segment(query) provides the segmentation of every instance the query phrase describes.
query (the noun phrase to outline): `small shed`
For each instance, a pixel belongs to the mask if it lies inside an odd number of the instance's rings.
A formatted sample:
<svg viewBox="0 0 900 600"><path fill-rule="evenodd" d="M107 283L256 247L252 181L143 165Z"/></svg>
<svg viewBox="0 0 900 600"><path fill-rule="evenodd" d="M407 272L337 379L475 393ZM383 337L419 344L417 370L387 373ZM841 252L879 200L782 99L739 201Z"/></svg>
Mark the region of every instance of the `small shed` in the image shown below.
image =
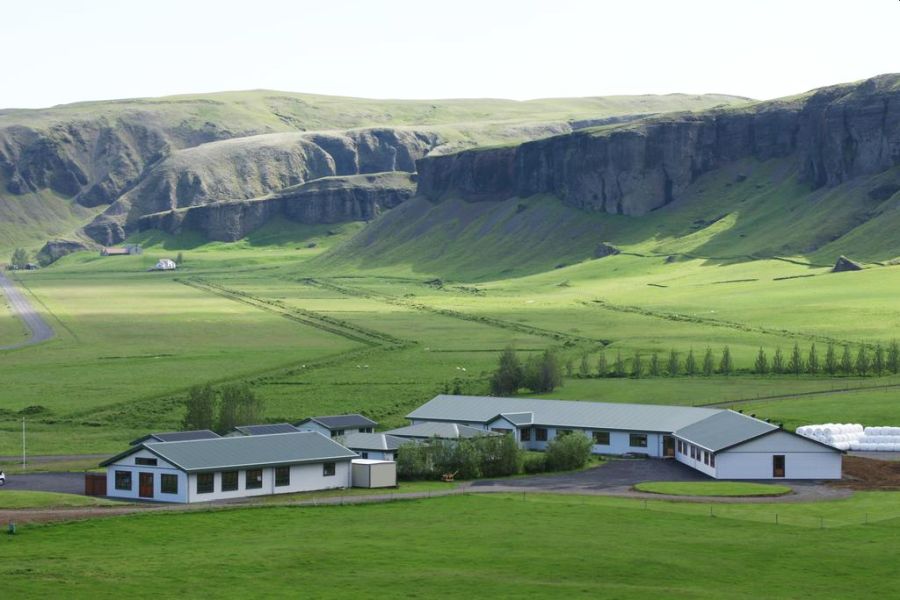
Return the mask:
<svg viewBox="0 0 900 600"><path fill-rule="evenodd" d="M374 488L397 487L396 462L390 461L367 459L352 459L352 486L360 488Z"/></svg>

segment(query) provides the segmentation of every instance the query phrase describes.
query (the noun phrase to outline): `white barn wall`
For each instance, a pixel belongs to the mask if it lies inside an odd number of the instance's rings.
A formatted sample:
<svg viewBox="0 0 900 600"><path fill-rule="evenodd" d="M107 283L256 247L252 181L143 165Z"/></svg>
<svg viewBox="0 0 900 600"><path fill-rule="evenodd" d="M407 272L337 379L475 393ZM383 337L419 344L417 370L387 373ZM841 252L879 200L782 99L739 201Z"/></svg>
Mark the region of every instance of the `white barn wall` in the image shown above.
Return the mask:
<svg viewBox="0 0 900 600"><path fill-rule="evenodd" d="M323 462L295 465L291 465L290 485L275 487L275 467L266 467L262 469L262 487L257 489L246 489L246 470L238 469L238 490L221 492L221 472L214 472L214 491L210 493L197 494L197 474L193 473L189 474L189 502L204 502L216 500L321 490L350 487L351 483L350 460L335 462L335 476L323 476Z"/></svg>
<svg viewBox="0 0 900 600"><path fill-rule="evenodd" d="M592 454L621 455L628 453L644 453L652 457L661 457L663 453L663 434L656 433L639 432L610 431L610 445L592 445ZM548 443L557 437L558 429L570 429L568 428L557 428L547 427L547 442L539 442L535 440L535 429L532 427L531 441L521 442L519 433L517 438L524 449L540 451L546 450ZM629 445L631 433L647 435L647 447L642 447ZM593 439L593 431L608 431L606 430L594 430L572 429L573 433L585 435Z"/></svg>
<svg viewBox="0 0 900 600"><path fill-rule="evenodd" d="M702 456L702 454L700 460L691 458L690 454L683 454L678 451L676 441L676 452L675 457L677 461L714 478L717 478L717 470L719 465L718 460L718 456L716 456L716 467L712 467L704 463Z"/></svg>
<svg viewBox="0 0 900 600"><path fill-rule="evenodd" d="M760 437L717 454L717 477L726 479L841 479L842 455L838 450L831 450L821 445L781 430L771 434ZM785 478L773 478L773 455L785 455Z"/></svg>

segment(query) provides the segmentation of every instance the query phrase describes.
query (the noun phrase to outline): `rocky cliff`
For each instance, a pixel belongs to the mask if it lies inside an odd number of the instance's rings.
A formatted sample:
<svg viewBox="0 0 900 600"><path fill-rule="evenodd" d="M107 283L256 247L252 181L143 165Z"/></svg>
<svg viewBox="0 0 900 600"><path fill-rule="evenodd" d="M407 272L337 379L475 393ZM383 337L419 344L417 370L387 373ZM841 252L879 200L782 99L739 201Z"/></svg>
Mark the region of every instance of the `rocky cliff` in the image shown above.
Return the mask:
<svg viewBox="0 0 900 600"><path fill-rule="evenodd" d="M138 229L157 229L176 234L186 230L201 231L207 239L221 241L235 241L244 237L267 222L277 217L304 224L320 224L370 220L384 210L394 207L411 197L415 191L413 177L410 173L392 172L367 175L321 178L263 197L240 201L218 202L145 215L138 220Z"/></svg>
<svg viewBox="0 0 900 600"><path fill-rule="evenodd" d="M123 240L142 216L176 209L234 200L250 199L323 177L390 171L414 171L416 161L441 142L439 135L426 130L376 128L343 132L307 133L300 132L268 134L214 142L174 152L158 164L132 189L123 195L84 229L87 234L100 243L109 245Z"/></svg>
<svg viewBox="0 0 900 600"><path fill-rule="evenodd" d="M434 200L450 193L471 201L494 200L546 193L558 195L566 204L586 210L629 215L641 215L671 203L700 175L740 159L790 157L797 162L801 179L813 188L837 185L859 175L875 174L900 164L900 75L887 75L857 83L819 89L805 95L784 100L759 103L742 109L726 109L651 118L635 123L606 126L507 147L469 151L453 155L428 157L418 160L419 192Z"/></svg>

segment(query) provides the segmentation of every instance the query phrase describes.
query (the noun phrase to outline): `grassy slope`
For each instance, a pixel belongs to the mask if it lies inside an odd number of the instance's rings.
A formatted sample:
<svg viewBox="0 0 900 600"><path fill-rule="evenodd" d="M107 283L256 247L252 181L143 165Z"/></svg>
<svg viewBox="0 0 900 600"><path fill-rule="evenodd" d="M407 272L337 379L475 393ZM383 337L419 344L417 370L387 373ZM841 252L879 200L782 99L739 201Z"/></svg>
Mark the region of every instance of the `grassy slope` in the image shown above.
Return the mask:
<svg viewBox="0 0 900 600"><path fill-rule="evenodd" d="M200 580L204 594L220 597L245 596L251 579L255 595L278 596L299 588L312 597L443 597L504 596L646 598L660 595L682 598L773 598L797 596L851 597L863 590L875 596L890 596L899 582L891 548L897 534L897 518L874 526L849 525L835 528L832 521L824 530L792 527L787 515L775 526L771 505L740 505L736 510L759 515L761 521L708 517L708 506L664 504L598 498L472 496L366 506L232 510L223 512L149 515L29 528L0 546L0 571L6 592L14 596L97 596L97 581L103 581L102 595L119 596L196 595ZM804 509L808 517L824 504L777 507L789 513ZM881 494L874 502L893 502L893 495ZM847 555L866 568L847 567ZM314 574L345 573L336 579ZM527 527L510 527L509 523L528 523Z"/></svg>

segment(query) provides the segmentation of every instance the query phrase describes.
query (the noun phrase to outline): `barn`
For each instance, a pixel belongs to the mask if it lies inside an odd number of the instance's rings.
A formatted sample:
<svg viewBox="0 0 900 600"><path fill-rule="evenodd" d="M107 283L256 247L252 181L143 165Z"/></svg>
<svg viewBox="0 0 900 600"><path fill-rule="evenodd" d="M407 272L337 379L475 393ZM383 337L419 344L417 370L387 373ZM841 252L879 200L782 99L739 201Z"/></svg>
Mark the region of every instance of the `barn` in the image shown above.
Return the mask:
<svg viewBox="0 0 900 600"><path fill-rule="evenodd" d="M759 419L724 409L663 405L591 402L540 399L439 395L406 416L412 424L405 429L445 429L451 426L484 432L512 434L522 447L529 450L545 450L551 441L560 436L578 433L593 439L592 453L611 455L635 455L660 458L671 458L715 478L726 479L840 479L842 453L833 447L802 437ZM391 430L390 435L402 435L401 430Z"/></svg>
<svg viewBox="0 0 900 600"><path fill-rule="evenodd" d="M286 433L170 441L145 441L134 444L127 450L100 464L107 469L107 495L112 497L164 502L190 503L255 496L351 487L351 461L358 455L318 432Z"/></svg>

